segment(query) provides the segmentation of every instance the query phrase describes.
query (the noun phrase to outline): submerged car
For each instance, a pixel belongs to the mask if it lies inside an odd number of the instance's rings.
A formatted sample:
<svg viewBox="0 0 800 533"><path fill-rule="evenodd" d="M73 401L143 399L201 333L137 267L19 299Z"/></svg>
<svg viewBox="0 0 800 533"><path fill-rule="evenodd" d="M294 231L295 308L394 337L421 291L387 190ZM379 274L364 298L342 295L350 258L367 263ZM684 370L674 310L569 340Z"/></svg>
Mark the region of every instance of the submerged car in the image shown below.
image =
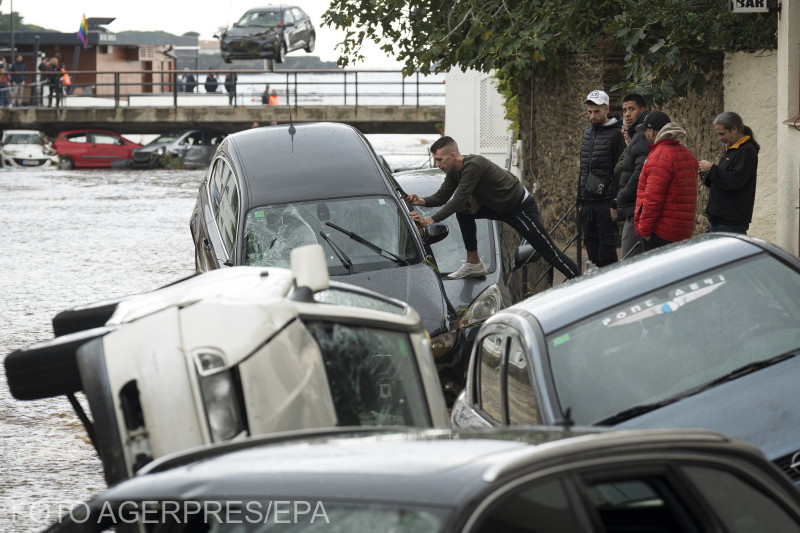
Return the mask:
<svg viewBox="0 0 800 533"><path fill-rule="evenodd" d="M109 484L128 478L151 460L196 446L289 430L339 426L395 426L442 427L450 425L428 339L417 313L406 304L353 286L329 281L320 245L298 248L292 254L292 269L241 267L200 274L152 292L67 310L53 320L57 338L17 350L6 357L5 366L10 393L19 400L30 400L67 394L98 451ZM91 421L73 395L82 390L92 413Z"/></svg>
<svg viewBox="0 0 800 533"><path fill-rule="evenodd" d="M497 313L482 325L472 353L466 389L453 408L453 422L459 426L498 426L510 424L571 424L625 428L706 428L755 444L790 477L800 484L800 416L796 410L800 369L800 259L764 241L752 237L723 234L708 234L654 251L560 285Z"/></svg>
<svg viewBox="0 0 800 533"><path fill-rule="evenodd" d="M184 168L206 168L215 154L216 149L226 134L217 131L209 130L182 130L160 135L148 144L133 151L131 159L133 168L159 168L169 165L168 158L178 158Z"/></svg>
<svg viewBox="0 0 800 533"><path fill-rule="evenodd" d="M424 326L431 336L434 354L443 372L457 364L466 354L455 311L447 297L429 247L447 236L447 225L433 224L420 233L411 219L401 194L365 137L352 126L330 123L303 123L257 128L229 135L221 144L202 182L190 221L190 229L195 245L195 264L198 271L241 265L287 267L292 248L309 244L321 244L325 250L327 266L332 278L372 290L408 303L420 314ZM458 376L442 376L444 387L460 389L464 382L448 384L447 380L457 380Z"/></svg>
<svg viewBox="0 0 800 533"><path fill-rule="evenodd" d="M519 245L519 237L515 232L512 237L501 232L501 222L486 219L477 221L478 252L487 266L488 274L484 277L451 280L442 278L448 298L455 308L469 344L473 341L480 324L499 310L511 305L517 301L509 288L512 278L519 269L533 260L534 252L530 245ZM449 274L460 267L465 257L465 249L458 223L453 216L447 219L449 231L447 238L431 246L440 273ZM393 177L405 191L418 194L422 197L434 195L444 181L445 173L435 168L396 172ZM429 218L438 208L415 206L415 210Z"/></svg>
<svg viewBox="0 0 800 533"><path fill-rule="evenodd" d="M66 170L77 168L106 168L118 165L130 159L133 151L141 146L111 131L92 129L63 131L58 134L52 146L59 157L59 167Z"/></svg>
<svg viewBox="0 0 800 533"><path fill-rule="evenodd" d="M57 166L58 160L51 145L40 131L32 130L5 130L2 135L2 140L0 144L0 166L15 168L45 168Z"/></svg>
<svg viewBox="0 0 800 533"><path fill-rule="evenodd" d="M89 502L77 504L47 531L52 533L153 531L230 532L242 533L316 531L424 533L470 532L569 533L638 533L765 532L797 533L800 529L800 494L753 446L708 432L695 430L599 432L536 428L480 431L360 429L344 428L302 434L292 433L203 448L151 463L135 478L116 485Z"/></svg>
<svg viewBox="0 0 800 533"><path fill-rule="evenodd" d="M315 29L308 15L299 6L275 5L249 9L238 21L220 35L220 51L224 62L229 63L235 59L272 59L278 63L283 63L287 54L296 50L302 49L309 53L314 51L316 39Z"/></svg>

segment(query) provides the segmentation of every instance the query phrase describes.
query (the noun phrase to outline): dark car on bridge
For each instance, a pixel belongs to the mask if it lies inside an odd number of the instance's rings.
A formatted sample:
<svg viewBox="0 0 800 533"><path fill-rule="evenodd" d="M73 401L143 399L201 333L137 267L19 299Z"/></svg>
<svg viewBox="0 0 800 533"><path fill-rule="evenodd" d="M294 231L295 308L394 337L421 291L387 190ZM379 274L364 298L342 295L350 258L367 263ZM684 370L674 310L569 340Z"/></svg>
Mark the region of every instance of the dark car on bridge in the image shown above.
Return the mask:
<svg viewBox="0 0 800 533"><path fill-rule="evenodd" d="M467 387L453 408L453 422L459 426L495 426L525 424L570 424L624 428L705 428L753 443L800 485L800 412L796 408L800 379L800 259L761 239L731 234L708 234L647 253L557 286L495 314L481 326L472 352Z"/></svg>
<svg viewBox="0 0 800 533"><path fill-rule="evenodd" d="M59 158L59 167L63 169L84 168L99 168L116 166L129 160L134 150L142 146L127 139L111 131L95 129L67 130L58 134L52 146Z"/></svg>
<svg viewBox="0 0 800 533"><path fill-rule="evenodd" d="M195 265L199 272L227 266L249 265L288 268L291 249L315 243L323 246L330 275L339 280L372 290L408 303L420 314L423 325L431 337L432 346L446 390L460 390L464 373L448 387L446 373L464 357L464 344L454 308L447 297L429 246L446 237L447 225L436 224L421 233L411 219L399 189L366 138L352 126L332 123L304 123L255 128L230 135L223 140L202 182L190 221L190 227L195 246Z"/></svg>
<svg viewBox="0 0 800 533"><path fill-rule="evenodd" d="M197 449L148 464L137 477L117 484L92 500L75 506L47 531L52 533L139 532L185 532L276 533L280 532L513 533L721 533L768 532L797 533L800 529L800 493L751 445L699 430L600 432L538 428L472 431L338 428L255 438Z"/></svg>
<svg viewBox="0 0 800 533"><path fill-rule="evenodd" d="M218 131L193 129L177 131L160 135L148 144L133 151L132 158L132 167L137 168L158 168L171 165L170 158L180 159L180 166L187 168L206 168L212 159L217 148L226 134Z"/></svg>
<svg viewBox="0 0 800 533"><path fill-rule="evenodd" d="M249 9L241 18L219 36L221 56L227 64L236 59L272 59L278 63L283 63L287 54L296 50L302 49L309 53L313 52L316 40L315 29L308 15L299 6L273 5Z"/></svg>

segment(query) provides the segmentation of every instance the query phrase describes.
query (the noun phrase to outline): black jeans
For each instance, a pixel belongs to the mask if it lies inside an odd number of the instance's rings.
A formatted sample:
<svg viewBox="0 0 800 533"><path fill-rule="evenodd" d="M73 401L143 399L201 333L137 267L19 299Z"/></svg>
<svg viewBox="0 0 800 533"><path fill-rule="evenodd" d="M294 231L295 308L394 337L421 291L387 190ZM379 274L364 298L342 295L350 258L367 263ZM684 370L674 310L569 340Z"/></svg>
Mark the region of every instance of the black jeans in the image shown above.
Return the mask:
<svg viewBox="0 0 800 533"><path fill-rule="evenodd" d="M513 228L550 264L557 269L569 279L580 275L581 271L577 264L562 252L554 243L540 221L537 205L533 197L529 195L516 211L502 214L482 205L476 214L456 213L456 217L460 227L466 251L478 251L476 219L490 219L507 223Z"/></svg>
<svg viewBox="0 0 800 533"><path fill-rule="evenodd" d="M645 240L643 237L639 236L643 252L649 251L660 247L669 244L671 242L659 237L654 233L651 235L649 240Z"/></svg>
<svg viewBox="0 0 800 533"><path fill-rule="evenodd" d="M588 257L598 268L618 261L616 248L618 231L617 223L611 219L610 208L610 202L597 202L595 203L587 203L580 207L579 214L581 226L584 236L584 241Z"/></svg>

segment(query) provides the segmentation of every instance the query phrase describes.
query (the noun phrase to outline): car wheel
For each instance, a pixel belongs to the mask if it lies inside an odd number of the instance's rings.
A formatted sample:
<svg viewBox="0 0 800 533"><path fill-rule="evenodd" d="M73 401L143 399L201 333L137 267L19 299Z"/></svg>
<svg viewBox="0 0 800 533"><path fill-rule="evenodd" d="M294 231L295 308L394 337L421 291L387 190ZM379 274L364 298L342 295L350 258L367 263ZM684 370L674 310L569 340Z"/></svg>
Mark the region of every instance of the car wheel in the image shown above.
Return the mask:
<svg viewBox="0 0 800 533"><path fill-rule="evenodd" d="M75 309L70 309L62 311L55 315L52 320L52 324L54 335L58 337L72 333L104 326L114 313L120 301L112 301L114 302L94 306Z"/></svg>
<svg viewBox="0 0 800 533"><path fill-rule="evenodd" d="M75 164L73 159L68 156L61 156L59 159L59 168L63 170L71 170L75 168Z"/></svg>
<svg viewBox="0 0 800 533"><path fill-rule="evenodd" d="M232 61L233 60L229 57L231 56L223 56L223 59L224 63L231 63Z"/></svg>
<svg viewBox="0 0 800 533"><path fill-rule="evenodd" d="M275 58L275 62L280 64L284 62L287 52L287 47L285 42L281 42L277 53Z"/></svg>
<svg viewBox="0 0 800 533"><path fill-rule="evenodd" d="M76 357L76 349L92 340L99 338L112 331L108 328L98 328L39 343L14 351L5 358L5 371L10 393L18 400L35 400L73 393L83 390Z"/></svg>
<svg viewBox="0 0 800 533"><path fill-rule="evenodd" d="M314 32L310 32L307 39L307 44L305 48L304 47L305 52L310 53L314 52L315 46L315 34Z"/></svg>

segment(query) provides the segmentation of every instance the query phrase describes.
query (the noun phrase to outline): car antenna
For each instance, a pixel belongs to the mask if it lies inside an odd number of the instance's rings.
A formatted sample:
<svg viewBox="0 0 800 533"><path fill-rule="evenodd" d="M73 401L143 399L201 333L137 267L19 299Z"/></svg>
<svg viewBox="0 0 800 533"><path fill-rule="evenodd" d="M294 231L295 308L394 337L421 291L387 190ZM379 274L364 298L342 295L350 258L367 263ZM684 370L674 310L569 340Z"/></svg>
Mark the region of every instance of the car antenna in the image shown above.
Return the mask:
<svg viewBox="0 0 800 533"><path fill-rule="evenodd" d="M293 152L293 137L296 132L296 129L293 124L292 113L291 109L291 105L287 100L287 104L289 108L289 114L290 126L289 124L288 132L292 138L292 154ZM287 95L287 99L288 101L288 97Z"/></svg>

